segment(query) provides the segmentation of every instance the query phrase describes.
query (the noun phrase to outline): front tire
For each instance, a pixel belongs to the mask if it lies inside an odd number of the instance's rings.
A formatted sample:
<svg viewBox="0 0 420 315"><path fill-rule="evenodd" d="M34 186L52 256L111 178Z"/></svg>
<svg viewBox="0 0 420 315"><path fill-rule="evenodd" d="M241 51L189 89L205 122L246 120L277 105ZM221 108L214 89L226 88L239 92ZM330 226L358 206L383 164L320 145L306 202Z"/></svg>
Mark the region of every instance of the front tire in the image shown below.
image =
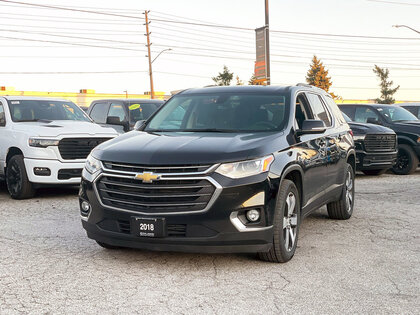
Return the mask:
<svg viewBox="0 0 420 315"><path fill-rule="evenodd" d="M404 144L400 144L398 147L398 154L396 163L392 169L393 172L398 175L406 175L411 174L415 172L419 164L419 160L416 154L412 148L408 145Z"/></svg>
<svg viewBox="0 0 420 315"><path fill-rule="evenodd" d="M258 253L259 258L264 261L280 263L284 263L290 260L294 255L296 249L299 229L300 225L300 198L299 193L294 183L289 180L284 180L280 187L275 211L273 229L274 227L273 243L270 252Z"/></svg>
<svg viewBox="0 0 420 315"><path fill-rule="evenodd" d="M377 170L362 170L362 171L365 175L372 176L377 176L385 174L388 169L381 169Z"/></svg>
<svg viewBox="0 0 420 315"><path fill-rule="evenodd" d="M345 220L349 219L352 215L354 206L354 191L355 193L354 184L355 175L354 177L354 171L351 165L347 164L346 174L346 178L343 187L340 199L337 201L327 204L327 208L328 214L331 219L341 220Z"/></svg>
<svg viewBox="0 0 420 315"><path fill-rule="evenodd" d="M33 197L35 194L35 190L32 183L29 181L24 163L24 159L22 155L15 155L8 161L6 171L6 180L7 186L10 196L14 199L27 199Z"/></svg>

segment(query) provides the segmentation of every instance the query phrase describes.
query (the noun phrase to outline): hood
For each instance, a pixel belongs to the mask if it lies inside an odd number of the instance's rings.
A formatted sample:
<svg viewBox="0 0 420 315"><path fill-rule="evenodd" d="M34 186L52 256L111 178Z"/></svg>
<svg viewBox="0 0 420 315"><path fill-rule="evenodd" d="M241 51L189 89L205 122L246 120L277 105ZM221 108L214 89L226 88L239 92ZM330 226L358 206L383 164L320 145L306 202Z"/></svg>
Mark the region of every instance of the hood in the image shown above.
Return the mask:
<svg viewBox="0 0 420 315"><path fill-rule="evenodd" d="M279 150L288 146L286 139L281 133L268 133L264 132L252 133L206 133L202 132L194 133L189 133L185 132L179 133L174 132L154 133L132 131L102 144L93 151L93 155L99 160L132 164L149 165L188 165L213 164L218 163L244 160L264 156L273 153L274 149Z"/></svg>
<svg viewBox="0 0 420 315"><path fill-rule="evenodd" d="M364 123L352 122L348 122L348 124L353 132L354 134L361 135L369 134L386 133L394 134L394 131L391 129L380 125Z"/></svg>
<svg viewBox="0 0 420 315"><path fill-rule="evenodd" d="M420 120L418 121L408 121L394 122L392 126L391 126L394 131L398 133L408 133L416 135L420 135Z"/></svg>
<svg viewBox="0 0 420 315"><path fill-rule="evenodd" d="M44 122L18 122L13 125L13 130L27 133L30 137L46 137L55 138L65 136L69 136L73 137L90 135L91 136L115 136L119 134L112 128L106 128L94 123L90 122L81 121L59 120L61 121L53 121L48 123Z"/></svg>

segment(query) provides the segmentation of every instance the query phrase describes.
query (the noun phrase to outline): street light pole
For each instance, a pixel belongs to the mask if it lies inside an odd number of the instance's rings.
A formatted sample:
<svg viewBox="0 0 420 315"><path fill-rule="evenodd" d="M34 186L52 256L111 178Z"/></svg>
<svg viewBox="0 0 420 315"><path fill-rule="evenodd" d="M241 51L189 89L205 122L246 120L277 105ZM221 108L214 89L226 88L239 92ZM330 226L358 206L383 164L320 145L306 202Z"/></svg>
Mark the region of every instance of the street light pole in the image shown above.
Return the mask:
<svg viewBox="0 0 420 315"><path fill-rule="evenodd" d="M160 52L159 53L151 62L152 64L163 52L167 51L171 51L173 49L169 48L166 48L168 49L165 49Z"/></svg>
<svg viewBox="0 0 420 315"><path fill-rule="evenodd" d="M397 28L404 27L409 29L419 34L420 34L420 31L417 30L409 26L405 25L393 25L393 27Z"/></svg>

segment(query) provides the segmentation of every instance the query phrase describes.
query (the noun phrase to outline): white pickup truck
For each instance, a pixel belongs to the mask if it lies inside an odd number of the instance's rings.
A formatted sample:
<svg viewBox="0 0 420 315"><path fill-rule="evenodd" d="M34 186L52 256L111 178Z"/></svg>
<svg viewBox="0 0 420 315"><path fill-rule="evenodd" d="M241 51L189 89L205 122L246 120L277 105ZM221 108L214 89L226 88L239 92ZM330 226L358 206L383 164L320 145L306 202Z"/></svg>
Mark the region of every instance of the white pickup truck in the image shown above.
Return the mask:
<svg viewBox="0 0 420 315"><path fill-rule="evenodd" d="M86 158L95 146L118 135L114 129L102 127L96 124L75 104L67 100L17 96L5 96L0 98L0 177L6 180L8 190L12 198L19 199L29 198L33 196L37 187L44 185L59 184L76 185L80 183L82 170L84 166Z"/></svg>

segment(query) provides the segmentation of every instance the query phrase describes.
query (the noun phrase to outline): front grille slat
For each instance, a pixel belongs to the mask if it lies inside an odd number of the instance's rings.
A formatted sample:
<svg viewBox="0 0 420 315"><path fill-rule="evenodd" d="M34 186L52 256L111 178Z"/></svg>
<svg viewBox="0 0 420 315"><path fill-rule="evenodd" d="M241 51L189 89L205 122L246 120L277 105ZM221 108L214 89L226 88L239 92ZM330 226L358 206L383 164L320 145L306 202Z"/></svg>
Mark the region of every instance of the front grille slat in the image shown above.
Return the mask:
<svg viewBox="0 0 420 315"><path fill-rule="evenodd" d="M371 152L391 152L396 150L396 135L373 134L372 134L369 134L365 136L364 144L366 151Z"/></svg>
<svg viewBox="0 0 420 315"><path fill-rule="evenodd" d="M117 172L119 171L135 173L150 172L158 173L162 174L179 173L179 174L203 172L209 169L210 165L199 165L201 166L193 165L171 166L149 166L129 164L122 165L122 164L115 163L104 161L103 163L106 169Z"/></svg>
<svg viewBox="0 0 420 315"><path fill-rule="evenodd" d="M141 180L135 179L135 175L130 176L125 173L119 175L117 171L109 171L109 162L103 162L105 169L105 173L96 181L95 186L101 201L104 205L119 209L128 210L135 212L152 214L157 213L161 214L181 211L186 212L200 211L207 207L217 188L206 177L192 177L190 171L194 167L189 165L185 176L181 173L175 177L171 177L173 173L170 166L160 167L159 168L170 174L150 183L145 183ZM137 166L129 165L129 169L135 167L137 171L141 169ZM178 165L175 169L179 172L180 168ZM124 165L118 164L119 167L124 168ZM207 170L210 166L207 166L203 169ZM141 166L144 169L150 169L145 167Z"/></svg>
<svg viewBox="0 0 420 315"><path fill-rule="evenodd" d="M61 157L66 160L83 159L87 158L90 152L98 145L112 138L63 138L59 143L58 147Z"/></svg>

